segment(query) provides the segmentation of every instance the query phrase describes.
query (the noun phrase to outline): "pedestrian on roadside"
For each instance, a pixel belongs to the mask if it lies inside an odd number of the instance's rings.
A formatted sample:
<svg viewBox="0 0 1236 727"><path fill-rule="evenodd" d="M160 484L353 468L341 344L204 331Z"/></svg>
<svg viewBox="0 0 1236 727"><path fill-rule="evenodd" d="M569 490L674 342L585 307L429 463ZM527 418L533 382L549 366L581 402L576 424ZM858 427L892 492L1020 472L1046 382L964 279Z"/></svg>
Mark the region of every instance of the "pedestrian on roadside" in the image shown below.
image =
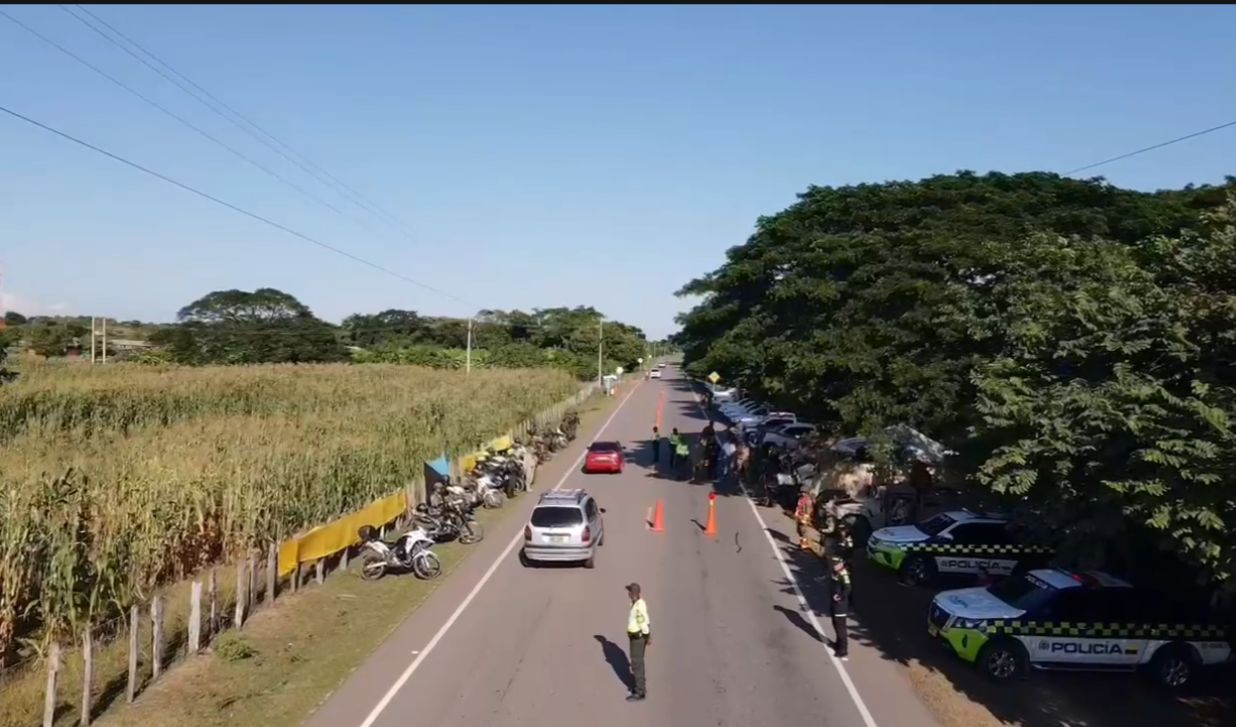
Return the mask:
<svg viewBox="0 0 1236 727"><path fill-rule="evenodd" d="M654 425L652 432L652 436L651 443L653 463L656 464L659 462L660 436L658 427Z"/></svg>
<svg viewBox="0 0 1236 727"><path fill-rule="evenodd" d="M684 474L690 474L691 464L691 449L689 443L685 439L680 437L675 448L675 454L679 468L679 475L680 479Z"/></svg>
<svg viewBox="0 0 1236 727"><path fill-rule="evenodd" d="M650 623L647 606L641 594L641 588L638 583L632 582L625 587L631 602L627 625L627 633L629 641L629 658L633 681L632 690L626 699L629 703L646 699L645 651L651 640Z"/></svg>
<svg viewBox="0 0 1236 727"><path fill-rule="evenodd" d="M851 580L844 558L834 551L829 556L831 574L830 585L830 614L835 633L834 652L837 658L843 661L848 660L848 627L847 620L852 594Z"/></svg>
<svg viewBox="0 0 1236 727"><path fill-rule="evenodd" d="M808 530L812 525L814 505L814 501L809 491L803 490L797 502L795 512L795 519L797 523L797 531L799 538L799 549L804 550L811 550L811 545Z"/></svg>
<svg viewBox="0 0 1236 727"><path fill-rule="evenodd" d="M677 463L678 452L682 443L682 438L675 426L672 431L669 441L669 464L671 468L675 467Z"/></svg>
<svg viewBox="0 0 1236 727"><path fill-rule="evenodd" d="M735 459L738 448L732 436L726 438L722 447L721 468L720 477L724 478L733 473L735 464Z"/></svg>

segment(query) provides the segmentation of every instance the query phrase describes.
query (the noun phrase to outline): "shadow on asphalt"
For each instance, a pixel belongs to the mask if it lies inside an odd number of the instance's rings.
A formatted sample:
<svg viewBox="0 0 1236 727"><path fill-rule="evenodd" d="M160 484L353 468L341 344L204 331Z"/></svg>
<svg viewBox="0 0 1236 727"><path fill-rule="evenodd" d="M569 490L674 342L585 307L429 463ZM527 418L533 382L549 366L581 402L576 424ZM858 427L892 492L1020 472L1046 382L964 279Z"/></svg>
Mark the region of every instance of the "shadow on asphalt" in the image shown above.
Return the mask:
<svg viewBox="0 0 1236 727"><path fill-rule="evenodd" d="M775 605L774 610L780 612L792 624L797 628L806 634L812 639L818 642L820 639L817 631L799 611L786 608L780 605Z"/></svg>
<svg viewBox="0 0 1236 727"><path fill-rule="evenodd" d="M634 678L630 670L628 658L624 650L618 645L610 641L602 635L594 635L594 639L601 645L604 658L618 678L629 692L634 690Z"/></svg>
<svg viewBox="0 0 1236 727"><path fill-rule="evenodd" d="M1231 727L1236 725L1236 699L1232 685L1236 668L1207 669L1186 692L1172 695L1156 688L1146 676L1131 673L1035 672L1016 685L1000 686L987 681L975 669L926 636L925 617L935 590L905 586L892 574L867 561L860 550L853 559L854 596L852 604L850 639L905 667L917 664L932 682L942 680L968 700L986 707L998 721L1021 727L1111 727L1189 725L1200 727ZM766 528L780 550L806 600L830 636L826 573L817 554L799 549L795 540L775 527ZM778 606L777 610L807 637L819 642L819 636L802 613ZM718 496L746 496L739 483L731 478L714 486ZM681 414L701 426L706 420L695 403L679 402ZM759 507L760 514L771 523L790 514L783 509ZM781 578L776 585L789 595L795 593L792 583ZM694 391L689 383L677 379L673 386L680 391Z"/></svg>

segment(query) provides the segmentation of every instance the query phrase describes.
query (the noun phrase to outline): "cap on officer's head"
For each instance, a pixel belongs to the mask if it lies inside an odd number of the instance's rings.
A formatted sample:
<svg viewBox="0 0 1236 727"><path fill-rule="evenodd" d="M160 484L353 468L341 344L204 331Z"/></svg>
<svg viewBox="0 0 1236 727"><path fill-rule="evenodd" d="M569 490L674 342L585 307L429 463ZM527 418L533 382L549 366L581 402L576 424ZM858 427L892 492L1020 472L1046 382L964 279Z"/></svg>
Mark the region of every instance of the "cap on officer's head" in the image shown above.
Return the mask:
<svg viewBox="0 0 1236 727"><path fill-rule="evenodd" d="M640 596L641 592L640 584L633 582L625 586L628 593L636 597Z"/></svg>

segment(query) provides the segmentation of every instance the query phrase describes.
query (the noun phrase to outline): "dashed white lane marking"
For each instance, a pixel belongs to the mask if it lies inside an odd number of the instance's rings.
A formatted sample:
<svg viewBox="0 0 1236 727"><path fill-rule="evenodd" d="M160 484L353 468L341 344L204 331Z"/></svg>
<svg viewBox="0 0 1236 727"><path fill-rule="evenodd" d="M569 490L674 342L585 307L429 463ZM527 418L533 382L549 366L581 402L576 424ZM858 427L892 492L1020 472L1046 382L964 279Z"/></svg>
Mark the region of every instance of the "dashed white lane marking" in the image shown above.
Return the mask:
<svg viewBox="0 0 1236 727"><path fill-rule="evenodd" d="M372 727L393 699L462 614L519 542L523 540L523 533L521 529L494 561L456 609L423 649L402 673L396 681L372 709L359 727ZM610 415L598 431L598 435L603 434L640 385L638 381ZM578 470L586 454L586 448L551 490L558 490L565 484L568 478Z"/></svg>

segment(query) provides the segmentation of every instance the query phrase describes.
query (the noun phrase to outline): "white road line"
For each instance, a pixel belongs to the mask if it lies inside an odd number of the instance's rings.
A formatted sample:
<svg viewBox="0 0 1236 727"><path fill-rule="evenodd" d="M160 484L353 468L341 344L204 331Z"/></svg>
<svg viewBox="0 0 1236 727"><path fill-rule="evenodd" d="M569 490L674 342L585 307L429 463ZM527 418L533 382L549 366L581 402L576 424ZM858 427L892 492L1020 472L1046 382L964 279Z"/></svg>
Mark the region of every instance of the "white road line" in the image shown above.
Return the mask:
<svg viewBox="0 0 1236 727"><path fill-rule="evenodd" d="M828 639L814 611L808 603L782 552L772 537L769 529L741 478L738 482L757 521L784 574L791 585L798 601L801 612L805 613L822 642L826 644ZM846 688L866 727L878 727L851 678L843 662L826 646L831 663L835 666L843 683ZM711 417L697 401L697 406L707 422L711 421ZM719 434L714 433L714 437L720 445Z"/></svg>
<svg viewBox="0 0 1236 727"><path fill-rule="evenodd" d="M524 533L520 530L491 565L452 614L369 713L359 727L372 727L396 695L412 676L424 660L433 650L509 555L516 545L522 541ZM598 435L603 434L639 386L638 380L630 391L617 406L598 431ZM567 480L580 466L587 452L586 448L551 490L559 490Z"/></svg>

